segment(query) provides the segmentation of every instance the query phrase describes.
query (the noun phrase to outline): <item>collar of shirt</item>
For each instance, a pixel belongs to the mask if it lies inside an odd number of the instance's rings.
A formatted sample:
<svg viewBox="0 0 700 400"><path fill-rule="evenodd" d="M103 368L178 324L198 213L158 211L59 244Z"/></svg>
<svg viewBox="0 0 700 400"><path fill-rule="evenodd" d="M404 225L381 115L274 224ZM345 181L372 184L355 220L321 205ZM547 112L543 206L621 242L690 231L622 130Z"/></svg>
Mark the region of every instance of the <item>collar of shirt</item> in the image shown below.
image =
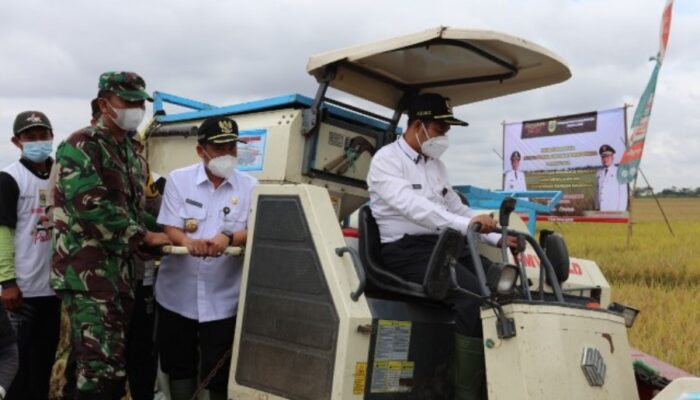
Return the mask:
<svg viewBox="0 0 700 400"><path fill-rule="evenodd" d="M402 135L398 140L398 146L410 160L417 164L422 160L426 160L426 156L423 156L412 148L407 142Z"/></svg>
<svg viewBox="0 0 700 400"><path fill-rule="evenodd" d="M46 165L46 170L42 172L35 168L35 164L26 158L22 157L19 162L28 169L32 174L41 179L48 179L54 162L52 158L50 157L45 161Z"/></svg>

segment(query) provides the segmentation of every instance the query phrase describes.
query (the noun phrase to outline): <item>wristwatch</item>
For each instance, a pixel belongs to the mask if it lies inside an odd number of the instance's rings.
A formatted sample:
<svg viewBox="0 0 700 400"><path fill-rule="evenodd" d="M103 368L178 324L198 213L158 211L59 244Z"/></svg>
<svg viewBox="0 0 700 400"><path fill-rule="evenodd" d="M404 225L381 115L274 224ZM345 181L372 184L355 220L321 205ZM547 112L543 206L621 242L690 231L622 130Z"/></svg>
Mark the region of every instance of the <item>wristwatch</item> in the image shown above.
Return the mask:
<svg viewBox="0 0 700 400"><path fill-rule="evenodd" d="M228 229L225 229L220 232L229 239L229 245L227 246L233 246L234 242L234 232Z"/></svg>

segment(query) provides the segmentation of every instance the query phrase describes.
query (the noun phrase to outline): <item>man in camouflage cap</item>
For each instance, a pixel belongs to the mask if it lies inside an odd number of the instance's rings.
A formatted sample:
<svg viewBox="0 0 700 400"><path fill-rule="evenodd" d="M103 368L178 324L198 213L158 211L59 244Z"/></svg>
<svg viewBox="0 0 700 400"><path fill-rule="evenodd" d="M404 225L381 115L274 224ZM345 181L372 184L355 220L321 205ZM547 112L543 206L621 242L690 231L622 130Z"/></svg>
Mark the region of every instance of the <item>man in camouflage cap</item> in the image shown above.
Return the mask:
<svg viewBox="0 0 700 400"><path fill-rule="evenodd" d="M100 76L97 102L102 115L96 124L79 130L68 137L57 149L58 176L55 192L54 222L56 234L51 284L63 301L71 323L73 349L76 360L76 399L117 399L123 397L125 378L125 337L134 295L134 256L140 254L138 246L156 246L169 243L167 235L146 230L140 207L143 192L142 165L135 153L130 139L145 115L145 101L151 99L140 76L130 72L108 72Z"/></svg>

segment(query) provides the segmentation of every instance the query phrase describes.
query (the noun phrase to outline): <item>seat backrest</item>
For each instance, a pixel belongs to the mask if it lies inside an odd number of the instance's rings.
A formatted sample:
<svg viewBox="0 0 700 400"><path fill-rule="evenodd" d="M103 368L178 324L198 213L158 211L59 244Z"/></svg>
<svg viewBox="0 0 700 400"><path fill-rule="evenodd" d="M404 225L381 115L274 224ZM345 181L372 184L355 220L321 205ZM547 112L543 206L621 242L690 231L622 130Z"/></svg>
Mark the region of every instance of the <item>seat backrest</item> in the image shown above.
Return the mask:
<svg viewBox="0 0 700 400"><path fill-rule="evenodd" d="M375 219L372 214L369 206L364 206L360 209L359 216L359 249L360 257L366 272L368 283L376 287L386 291L423 298L427 297L424 292L422 285L407 281L387 271L382 267L381 260L381 243L379 229Z"/></svg>

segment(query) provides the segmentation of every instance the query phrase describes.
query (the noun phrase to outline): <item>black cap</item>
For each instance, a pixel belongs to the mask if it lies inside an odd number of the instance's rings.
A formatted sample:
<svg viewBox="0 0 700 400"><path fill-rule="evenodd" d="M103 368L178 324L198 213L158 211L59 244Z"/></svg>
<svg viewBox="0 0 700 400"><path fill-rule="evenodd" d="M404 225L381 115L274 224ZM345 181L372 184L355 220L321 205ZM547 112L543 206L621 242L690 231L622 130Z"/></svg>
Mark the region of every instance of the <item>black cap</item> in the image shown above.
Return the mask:
<svg viewBox="0 0 700 400"><path fill-rule="evenodd" d="M513 160L516 156L519 161L521 159L521 155L519 151L514 151L511 155L510 159Z"/></svg>
<svg viewBox="0 0 700 400"><path fill-rule="evenodd" d="M99 99L95 98L91 101L91 116L96 119L100 117L101 115L101 111L98 104L98 100Z"/></svg>
<svg viewBox="0 0 700 400"><path fill-rule="evenodd" d="M235 121L226 117L217 116L205 119L199 127L197 136L199 143L209 143L220 144L234 142L238 141L238 128Z"/></svg>
<svg viewBox="0 0 700 400"><path fill-rule="evenodd" d="M599 150L599 155L601 155L601 156L605 153L610 153L615 154L615 150L609 145L605 144L601 146Z"/></svg>
<svg viewBox="0 0 700 400"><path fill-rule="evenodd" d="M433 120L442 121L450 125L456 125L467 126L468 123L455 118L453 114L449 99L435 93L423 93L410 100L407 108L409 119Z"/></svg>
<svg viewBox="0 0 700 400"><path fill-rule="evenodd" d="M18 114L15 119L13 127L14 136L18 136L22 132L28 129L35 127L43 127L52 130L52 127L50 122L44 113L37 111L25 111Z"/></svg>

